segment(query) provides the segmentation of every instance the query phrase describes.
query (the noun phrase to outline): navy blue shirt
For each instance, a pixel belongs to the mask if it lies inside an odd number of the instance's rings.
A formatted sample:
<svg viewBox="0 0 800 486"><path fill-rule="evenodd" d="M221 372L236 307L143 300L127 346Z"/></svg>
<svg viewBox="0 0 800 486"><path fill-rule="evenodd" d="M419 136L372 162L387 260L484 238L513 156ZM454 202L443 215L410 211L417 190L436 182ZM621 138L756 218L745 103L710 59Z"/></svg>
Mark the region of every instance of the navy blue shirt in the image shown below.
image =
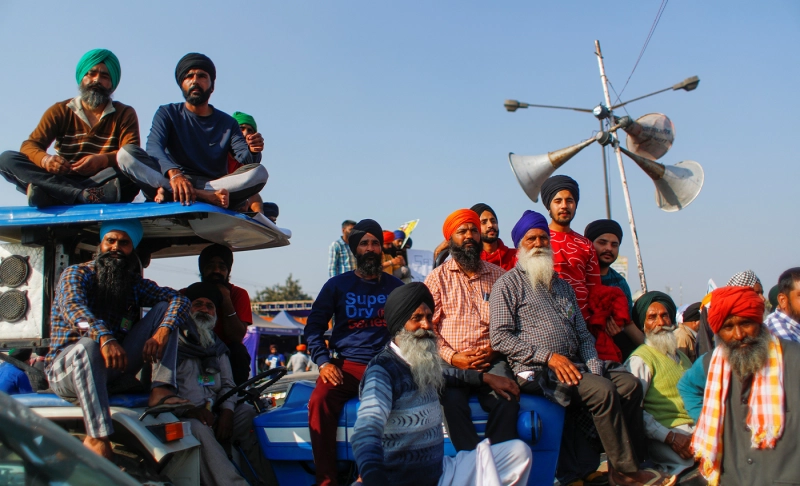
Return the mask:
<svg viewBox="0 0 800 486"><path fill-rule="evenodd" d="M160 106L155 114L146 146L147 153L159 162L162 173L166 175L168 170L178 168L184 173L215 179L219 178L227 174L227 159L229 152L243 165L261 162L261 153L251 153L237 121L229 115L214 108L211 115L202 117L187 110L184 103L174 103Z"/></svg>
<svg viewBox="0 0 800 486"><path fill-rule="evenodd" d="M331 278L326 282L313 304L304 332L308 346L309 355L318 366L330 360L330 351L335 351L340 357L359 363L366 364L385 347L389 340L384 313L384 305L389 294L396 288L404 284L400 280L383 272L377 280L365 280L357 276L353 270ZM329 350L325 345L325 333L328 328L328 322L335 315Z"/></svg>

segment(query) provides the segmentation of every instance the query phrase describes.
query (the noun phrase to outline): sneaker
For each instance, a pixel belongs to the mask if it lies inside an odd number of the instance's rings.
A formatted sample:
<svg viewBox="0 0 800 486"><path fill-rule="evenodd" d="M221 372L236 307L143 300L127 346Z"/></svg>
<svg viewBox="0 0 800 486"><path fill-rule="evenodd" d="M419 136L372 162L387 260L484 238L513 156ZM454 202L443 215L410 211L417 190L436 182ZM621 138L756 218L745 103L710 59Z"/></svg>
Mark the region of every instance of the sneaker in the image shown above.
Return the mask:
<svg viewBox="0 0 800 486"><path fill-rule="evenodd" d="M119 202L121 192L121 188L119 180L115 178L102 186L85 189L82 193L83 202L88 204L111 203Z"/></svg>
<svg viewBox="0 0 800 486"><path fill-rule="evenodd" d="M26 193L28 201L28 205L31 207L42 208L59 205L63 205L64 203L54 198L48 194L41 188L30 183L27 187Z"/></svg>

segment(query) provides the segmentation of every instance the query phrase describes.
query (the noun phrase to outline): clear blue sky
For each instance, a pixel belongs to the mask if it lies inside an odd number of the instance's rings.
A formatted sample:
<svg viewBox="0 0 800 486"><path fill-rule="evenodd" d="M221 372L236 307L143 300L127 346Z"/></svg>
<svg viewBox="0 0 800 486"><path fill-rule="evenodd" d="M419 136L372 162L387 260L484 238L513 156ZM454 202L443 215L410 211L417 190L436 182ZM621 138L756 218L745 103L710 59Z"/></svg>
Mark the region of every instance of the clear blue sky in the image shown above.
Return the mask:
<svg viewBox="0 0 800 486"><path fill-rule="evenodd" d="M432 249L441 239L441 222L451 211L483 200L498 211L502 237L510 243L509 231L524 209L544 210L527 199L508 166L507 153L540 154L590 138L598 122L588 114L547 110L506 112L502 105L506 97L544 104L592 107L603 99L592 41L601 40L609 78L618 91L626 81L661 2L480 2L476 1L398 2L121 2L5 1L0 3L0 90L4 94L0 122L0 150L17 150L49 105L76 95L75 64L84 52L97 46L112 49L122 61L122 79L114 98L137 109L144 139L158 105L183 100L174 79L174 66L182 55L193 50L211 56L219 73L211 103L228 114L239 109L254 115L267 142L263 158L271 177L261 196L280 205L279 224L294 231L290 248L236 254L232 280L250 290L283 281L291 271L314 296L326 279L327 247L338 236L342 219L374 218L388 229L419 217L414 247ZM796 139L800 98L796 45L800 45L800 2L673 1L668 4L649 47L621 99L625 100L660 89L697 74L702 80L696 92L667 92L627 107L634 118L652 112L665 112L676 125L676 143L662 161L668 164L691 158L703 164L707 183L693 205L678 213L662 213L653 202L653 183L630 160L625 159L649 287L662 290L669 285L676 300L688 303L701 298L709 277L723 284L733 273L752 267L769 288L783 269L800 264L795 244L800 234L794 216L800 172ZM600 150L592 145L558 171L580 181L581 199L574 226L577 231L605 214ZM163 285L182 287L196 278L196 258L154 262L146 274ZM631 261L631 288L638 289L618 170L611 164L612 212L626 229L621 252ZM25 205L25 197L4 184L0 205Z"/></svg>

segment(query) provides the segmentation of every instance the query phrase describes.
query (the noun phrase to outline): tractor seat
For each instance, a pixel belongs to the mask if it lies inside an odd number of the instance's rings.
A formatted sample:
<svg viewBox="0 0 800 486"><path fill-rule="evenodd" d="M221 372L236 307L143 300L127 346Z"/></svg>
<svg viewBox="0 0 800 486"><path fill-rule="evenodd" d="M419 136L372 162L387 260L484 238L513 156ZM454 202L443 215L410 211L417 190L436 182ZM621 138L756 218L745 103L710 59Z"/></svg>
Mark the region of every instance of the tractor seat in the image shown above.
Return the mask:
<svg viewBox="0 0 800 486"><path fill-rule="evenodd" d="M31 408L66 407L76 406L74 404L61 398L55 394L51 393L32 393L15 395L11 396L21 404ZM143 408L147 407L149 394L124 394L110 395L109 400L110 406L114 407L133 408Z"/></svg>

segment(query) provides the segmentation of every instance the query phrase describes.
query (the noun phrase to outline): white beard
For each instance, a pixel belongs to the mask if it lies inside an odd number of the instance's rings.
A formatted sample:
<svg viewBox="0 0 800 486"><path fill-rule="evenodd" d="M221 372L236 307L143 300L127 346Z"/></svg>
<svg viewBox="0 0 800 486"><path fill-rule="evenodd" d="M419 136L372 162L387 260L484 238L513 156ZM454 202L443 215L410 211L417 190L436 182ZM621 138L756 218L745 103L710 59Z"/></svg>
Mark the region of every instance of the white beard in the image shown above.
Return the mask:
<svg viewBox="0 0 800 486"><path fill-rule="evenodd" d="M672 331L663 331L658 333L650 332L645 332L645 344L653 347L662 353L670 357L674 357L677 356L677 339Z"/></svg>
<svg viewBox="0 0 800 486"><path fill-rule="evenodd" d="M527 252L519 248L517 255L518 262L526 273L533 288L536 289L537 285L541 285L550 291L552 285L554 266L552 249L548 247L546 248L533 248Z"/></svg>
<svg viewBox="0 0 800 486"><path fill-rule="evenodd" d="M412 333L403 329L397 334L395 341L403 356L410 366L414 381L420 392L429 386L433 387L438 392L444 387L444 378L437 348L437 339L435 334L431 331L420 329Z"/></svg>
<svg viewBox="0 0 800 486"><path fill-rule="evenodd" d="M198 311L191 314L191 316L196 325L198 332L201 346L205 348L212 346L215 342L213 329L214 329L216 322L216 317L202 311Z"/></svg>

